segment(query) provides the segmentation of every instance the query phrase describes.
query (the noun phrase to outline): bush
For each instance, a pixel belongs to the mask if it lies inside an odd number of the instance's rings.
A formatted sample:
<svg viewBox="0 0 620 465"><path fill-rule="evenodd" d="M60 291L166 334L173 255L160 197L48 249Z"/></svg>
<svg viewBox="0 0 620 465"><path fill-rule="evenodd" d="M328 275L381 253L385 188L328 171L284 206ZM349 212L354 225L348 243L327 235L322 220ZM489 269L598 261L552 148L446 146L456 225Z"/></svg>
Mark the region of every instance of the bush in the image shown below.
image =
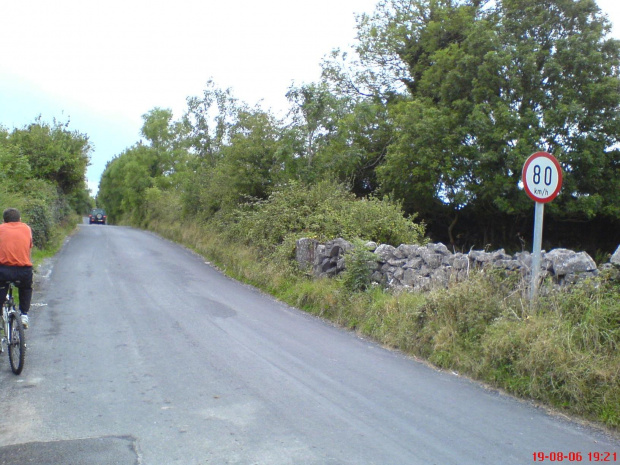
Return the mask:
<svg viewBox="0 0 620 465"><path fill-rule="evenodd" d="M53 225L52 217L49 206L45 205L42 201L37 200L29 201L22 213L23 221L27 223L32 229L33 241L34 245L40 249L43 249L47 244L51 237Z"/></svg>
<svg viewBox="0 0 620 465"><path fill-rule="evenodd" d="M56 226L73 214L66 196L59 193L52 183L39 179L28 179L5 187L0 193L0 203L3 209L8 207L17 208L21 213L23 222L27 223L32 229L34 247L41 249L45 248L52 237Z"/></svg>
<svg viewBox="0 0 620 465"><path fill-rule="evenodd" d="M181 197L177 192L170 190L162 190L157 187L145 188L145 200L144 204L145 216L144 222L147 226L153 222L162 222L170 224L174 224L181 219L183 207Z"/></svg>
<svg viewBox="0 0 620 465"><path fill-rule="evenodd" d="M329 181L325 181L311 186L294 182L274 192L267 200L247 205L231 213L220 215L218 219L221 230L231 238L259 248L272 251L292 235L309 237L324 241L340 237L350 240L357 238L394 245L420 243L424 241L424 226L404 216L400 204L384 199L371 198L359 200L342 185Z"/></svg>

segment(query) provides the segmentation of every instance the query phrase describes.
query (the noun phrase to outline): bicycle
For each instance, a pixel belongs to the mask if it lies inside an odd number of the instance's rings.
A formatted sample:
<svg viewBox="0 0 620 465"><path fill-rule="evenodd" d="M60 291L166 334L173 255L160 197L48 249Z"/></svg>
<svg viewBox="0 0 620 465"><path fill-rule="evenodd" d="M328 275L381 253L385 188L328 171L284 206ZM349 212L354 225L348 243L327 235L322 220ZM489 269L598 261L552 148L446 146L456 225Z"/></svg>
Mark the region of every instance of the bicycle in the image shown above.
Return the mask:
<svg viewBox="0 0 620 465"><path fill-rule="evenodd" d="M1 339L0 340L0 353L4 352L4 346L7 345L10 365L14 374L19 375L22 371L24 366L26 349L25 335L20 313L16 309L15 301L13 297L13 292L14 284L9 282L6 299L2 307L2 324L0 330Z"/></svg>

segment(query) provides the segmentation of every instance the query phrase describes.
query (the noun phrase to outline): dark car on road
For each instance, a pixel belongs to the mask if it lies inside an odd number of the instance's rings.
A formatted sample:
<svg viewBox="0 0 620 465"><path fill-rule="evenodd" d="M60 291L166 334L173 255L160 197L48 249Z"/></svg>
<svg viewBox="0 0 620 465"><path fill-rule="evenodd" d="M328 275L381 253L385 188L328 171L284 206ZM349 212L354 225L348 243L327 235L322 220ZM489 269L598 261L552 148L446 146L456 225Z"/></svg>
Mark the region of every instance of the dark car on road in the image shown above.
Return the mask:
<svg viewBox="0 0 620 465"><path fill-rule="evenodd" d="M89 215L89 224L97 223L100 224L104 224L105 226L107 217L104 209L92 209Z"/></svg>

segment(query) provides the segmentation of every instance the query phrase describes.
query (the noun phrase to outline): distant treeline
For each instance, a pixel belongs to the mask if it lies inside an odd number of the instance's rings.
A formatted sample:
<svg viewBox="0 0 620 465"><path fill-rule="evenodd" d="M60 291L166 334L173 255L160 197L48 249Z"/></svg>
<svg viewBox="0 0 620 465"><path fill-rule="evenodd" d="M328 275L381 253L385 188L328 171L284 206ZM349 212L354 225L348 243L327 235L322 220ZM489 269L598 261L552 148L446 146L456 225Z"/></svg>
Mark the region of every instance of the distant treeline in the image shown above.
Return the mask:
<svg viewBox="0 0 620 465"><path fill-rule="evenodd" d="M209 221L253 208L292 184L310 186L327 180L342 186L357 197L391 202L424 223L431 238L460 250L488 247L514 249L530 248L534 205L519 184L525 159L537 150L552 153L561 163L565 178L560 196L546 207L544 240L546 248L564 246L600 255L613 251L620 241L620 42L609 37L611 25L592 0L413 0L381 0L373 14L358 16L358 39L351 53L336 50L323 61L321 82L292 86L287 93L291 111L281 120L268 111L239 102L230 90L209 82L202 95L188 98L185 113L177 120L169 109L155 108L143 115L142 140L118 155L107 166L101 180L98 199L114 222L125 218L135 222L148 220L148 203L165 197L178 214Z"/></svg>

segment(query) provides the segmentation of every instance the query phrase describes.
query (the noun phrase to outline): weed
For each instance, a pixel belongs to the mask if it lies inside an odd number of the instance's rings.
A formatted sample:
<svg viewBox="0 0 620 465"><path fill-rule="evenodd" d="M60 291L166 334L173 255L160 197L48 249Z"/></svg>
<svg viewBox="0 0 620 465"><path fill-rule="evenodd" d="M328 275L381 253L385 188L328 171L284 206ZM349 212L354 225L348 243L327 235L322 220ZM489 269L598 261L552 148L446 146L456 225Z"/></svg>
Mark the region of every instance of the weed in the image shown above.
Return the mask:
<svg viewBox="0 0 620 465"><path fill-rule="evenodd" d="M371 283L371 276L376 264L376 260L375 255L366 248L362 240L357 239L353 241L353 249L347 253L346 260L346 269L341 278L346 289L352 292L362 291L368 288Z"/></svg>

